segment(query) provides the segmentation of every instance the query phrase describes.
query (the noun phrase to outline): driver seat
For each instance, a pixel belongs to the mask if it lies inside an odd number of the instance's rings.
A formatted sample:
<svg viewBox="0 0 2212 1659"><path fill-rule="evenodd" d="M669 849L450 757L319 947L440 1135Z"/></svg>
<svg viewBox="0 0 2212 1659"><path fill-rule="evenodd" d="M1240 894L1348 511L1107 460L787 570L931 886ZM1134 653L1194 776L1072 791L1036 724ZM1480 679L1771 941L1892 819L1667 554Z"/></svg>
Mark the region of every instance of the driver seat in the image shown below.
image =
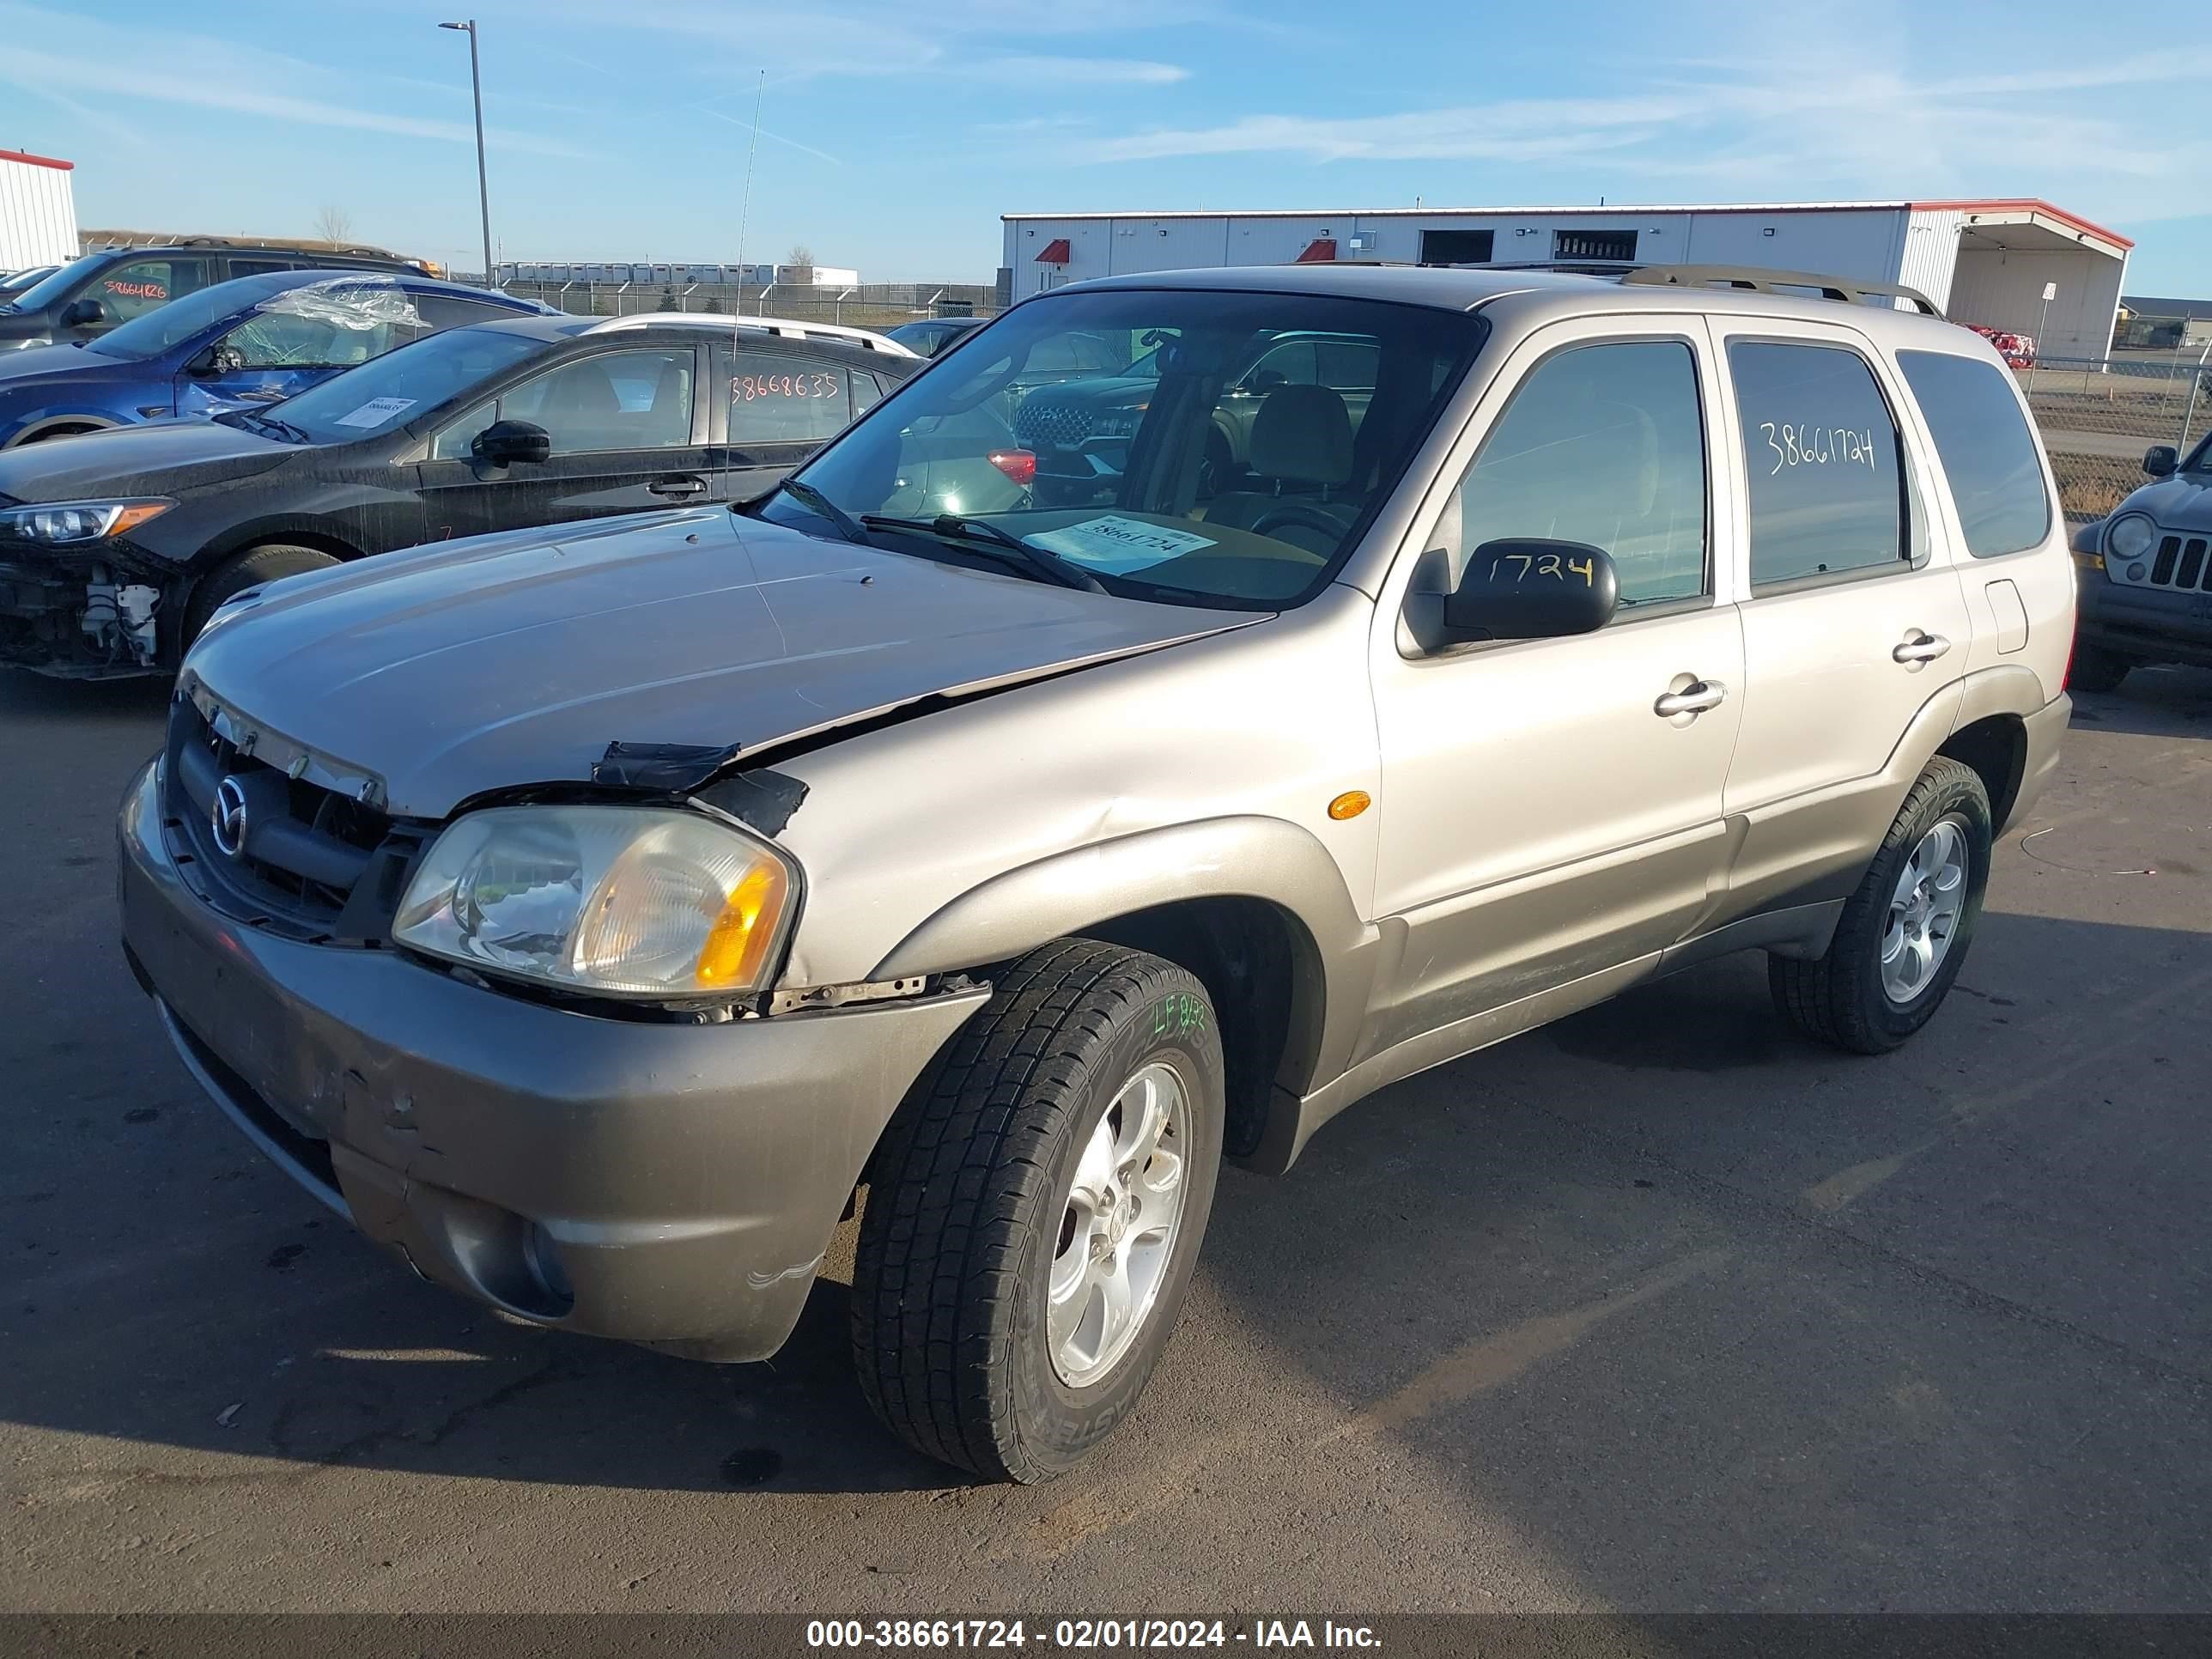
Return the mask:
<svg viewBox="0 0 2212 1659"><path fill-rule="evenodd" d="M1309 522L1286 524L1281 539L1325 552L1334 552L1337 538L1326 537L1312 514L1349 526L1358 514L1357 503L1331 497L1351 480L1354 466L1352 422L1344 399L1333 387L1290 383L1270 390L1255 416L1249 444L1249 472L1240 482L1244 487L1219 495L1206 509L1206 522L1246 530L1295 504Z"/></svg>

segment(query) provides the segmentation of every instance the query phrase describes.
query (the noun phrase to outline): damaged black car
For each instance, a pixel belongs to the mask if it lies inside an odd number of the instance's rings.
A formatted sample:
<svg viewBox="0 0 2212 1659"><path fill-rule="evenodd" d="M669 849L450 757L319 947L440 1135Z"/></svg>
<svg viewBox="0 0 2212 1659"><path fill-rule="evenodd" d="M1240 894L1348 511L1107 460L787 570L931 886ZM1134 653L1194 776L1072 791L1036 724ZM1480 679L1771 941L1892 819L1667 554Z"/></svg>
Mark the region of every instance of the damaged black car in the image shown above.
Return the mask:
<svg viewBox="0 0 2212 1659"><path fill-rule="evenodd" d="M159 422L0 453L0 661L63 678L106 678L171 673L215 611L230 599L278 579L424 543L757 496L865 409L922 367L924 360L874 336L731 318L648 316L626 319L528 318L453 329L410 343L282 402L198 422Z"/></svg>

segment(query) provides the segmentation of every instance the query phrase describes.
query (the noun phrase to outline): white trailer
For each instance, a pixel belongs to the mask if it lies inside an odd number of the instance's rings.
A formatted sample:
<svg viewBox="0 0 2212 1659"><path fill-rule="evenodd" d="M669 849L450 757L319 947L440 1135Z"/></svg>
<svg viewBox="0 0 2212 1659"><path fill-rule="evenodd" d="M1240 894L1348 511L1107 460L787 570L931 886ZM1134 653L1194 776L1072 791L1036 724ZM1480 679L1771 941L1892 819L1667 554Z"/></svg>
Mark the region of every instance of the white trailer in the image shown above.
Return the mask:
<svg viewBox="0 0 2212 1659"><path fill-rule="evenodd" d="M21 151L0 150L0 273L76 259L80 251L72 186L73 162Z"/></svg>
<svg viewBox="0 0 2212 1659"><path fill-rule="evenodd" d="M2130 240L2037 198L1583 208L1560 206L1306 211L1018 214L1003 217L1005 283L1013 301L1085 277L1161 270L1342 260L1504 265L1563 262L1596 270L1664 264L1742 265L1812 272L1920 289L1955 321L2036 337L2043 356L2103 356L2109 349Z"/></svg>

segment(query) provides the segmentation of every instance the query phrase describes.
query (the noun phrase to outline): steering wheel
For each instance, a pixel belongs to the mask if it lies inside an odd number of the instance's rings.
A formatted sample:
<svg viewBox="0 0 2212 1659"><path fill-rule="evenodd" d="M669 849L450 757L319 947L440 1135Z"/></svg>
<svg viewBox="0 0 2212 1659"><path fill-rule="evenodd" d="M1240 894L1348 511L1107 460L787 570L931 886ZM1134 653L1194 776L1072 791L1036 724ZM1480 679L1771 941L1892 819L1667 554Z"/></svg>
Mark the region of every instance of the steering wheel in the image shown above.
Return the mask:
<svg viewBox="0 0 2212 1659"><path fill-rule="evenodd" d="M1266 535L1278 528L1303 528L1316 531L1328 538L1322 550L1331 550L1342 538L1347 526L1343 521L1306 502L1288 501L1261 513L1250 527L1251 533Z"/></svg>

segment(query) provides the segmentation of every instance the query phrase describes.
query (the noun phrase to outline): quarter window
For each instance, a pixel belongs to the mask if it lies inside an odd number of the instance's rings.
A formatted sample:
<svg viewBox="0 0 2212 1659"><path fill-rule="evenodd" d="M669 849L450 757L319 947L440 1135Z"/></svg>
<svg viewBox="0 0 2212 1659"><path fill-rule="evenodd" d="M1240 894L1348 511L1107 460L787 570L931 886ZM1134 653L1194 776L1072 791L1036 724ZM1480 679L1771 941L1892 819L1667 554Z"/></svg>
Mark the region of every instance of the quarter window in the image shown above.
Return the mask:
<svg viewBox="0 0 2212 1659"><path fill-rule="evenodd" d="M1753 587L1869 569L1908 568L1899 437L1887 403L1865 360L1848 348L1739 340L1729 345L1729 356L1742 431L1749 494L1750 574Z"/></svg>
<svg viewBox="0 0 2212 1659"><path fill-rule="evenodd" d="M1604 549L1616 564L1623 606L1698 597L1708 592L1706 547L1706 455L1695 357L1681 342L1623 342L1565 349L1540 363L1517 388L1455 492L1460 544L1451 573L1455 581L1481 544L1503 538L1540 538L1583 543Z"/></svg>
<svg viewBox="0 0 2212 1659"><path fill-rule="evenodd" d="M769 354L740 353L732 383L728 441L736 446L786 443L817 443L838 434L850 420L852 406L851 378L844 368L820 361Z"/></svg>
<svg viewBox="0 0 2212 1659"><path fill-rule="evenodd" d="M2050 532L2051 509L2041 462L2009 379L1990 362L1942 352L1900 351L1899 365L1927 422L1948 483L1970 554L1979 559L2021 551L2040 543Z"/></svg>

